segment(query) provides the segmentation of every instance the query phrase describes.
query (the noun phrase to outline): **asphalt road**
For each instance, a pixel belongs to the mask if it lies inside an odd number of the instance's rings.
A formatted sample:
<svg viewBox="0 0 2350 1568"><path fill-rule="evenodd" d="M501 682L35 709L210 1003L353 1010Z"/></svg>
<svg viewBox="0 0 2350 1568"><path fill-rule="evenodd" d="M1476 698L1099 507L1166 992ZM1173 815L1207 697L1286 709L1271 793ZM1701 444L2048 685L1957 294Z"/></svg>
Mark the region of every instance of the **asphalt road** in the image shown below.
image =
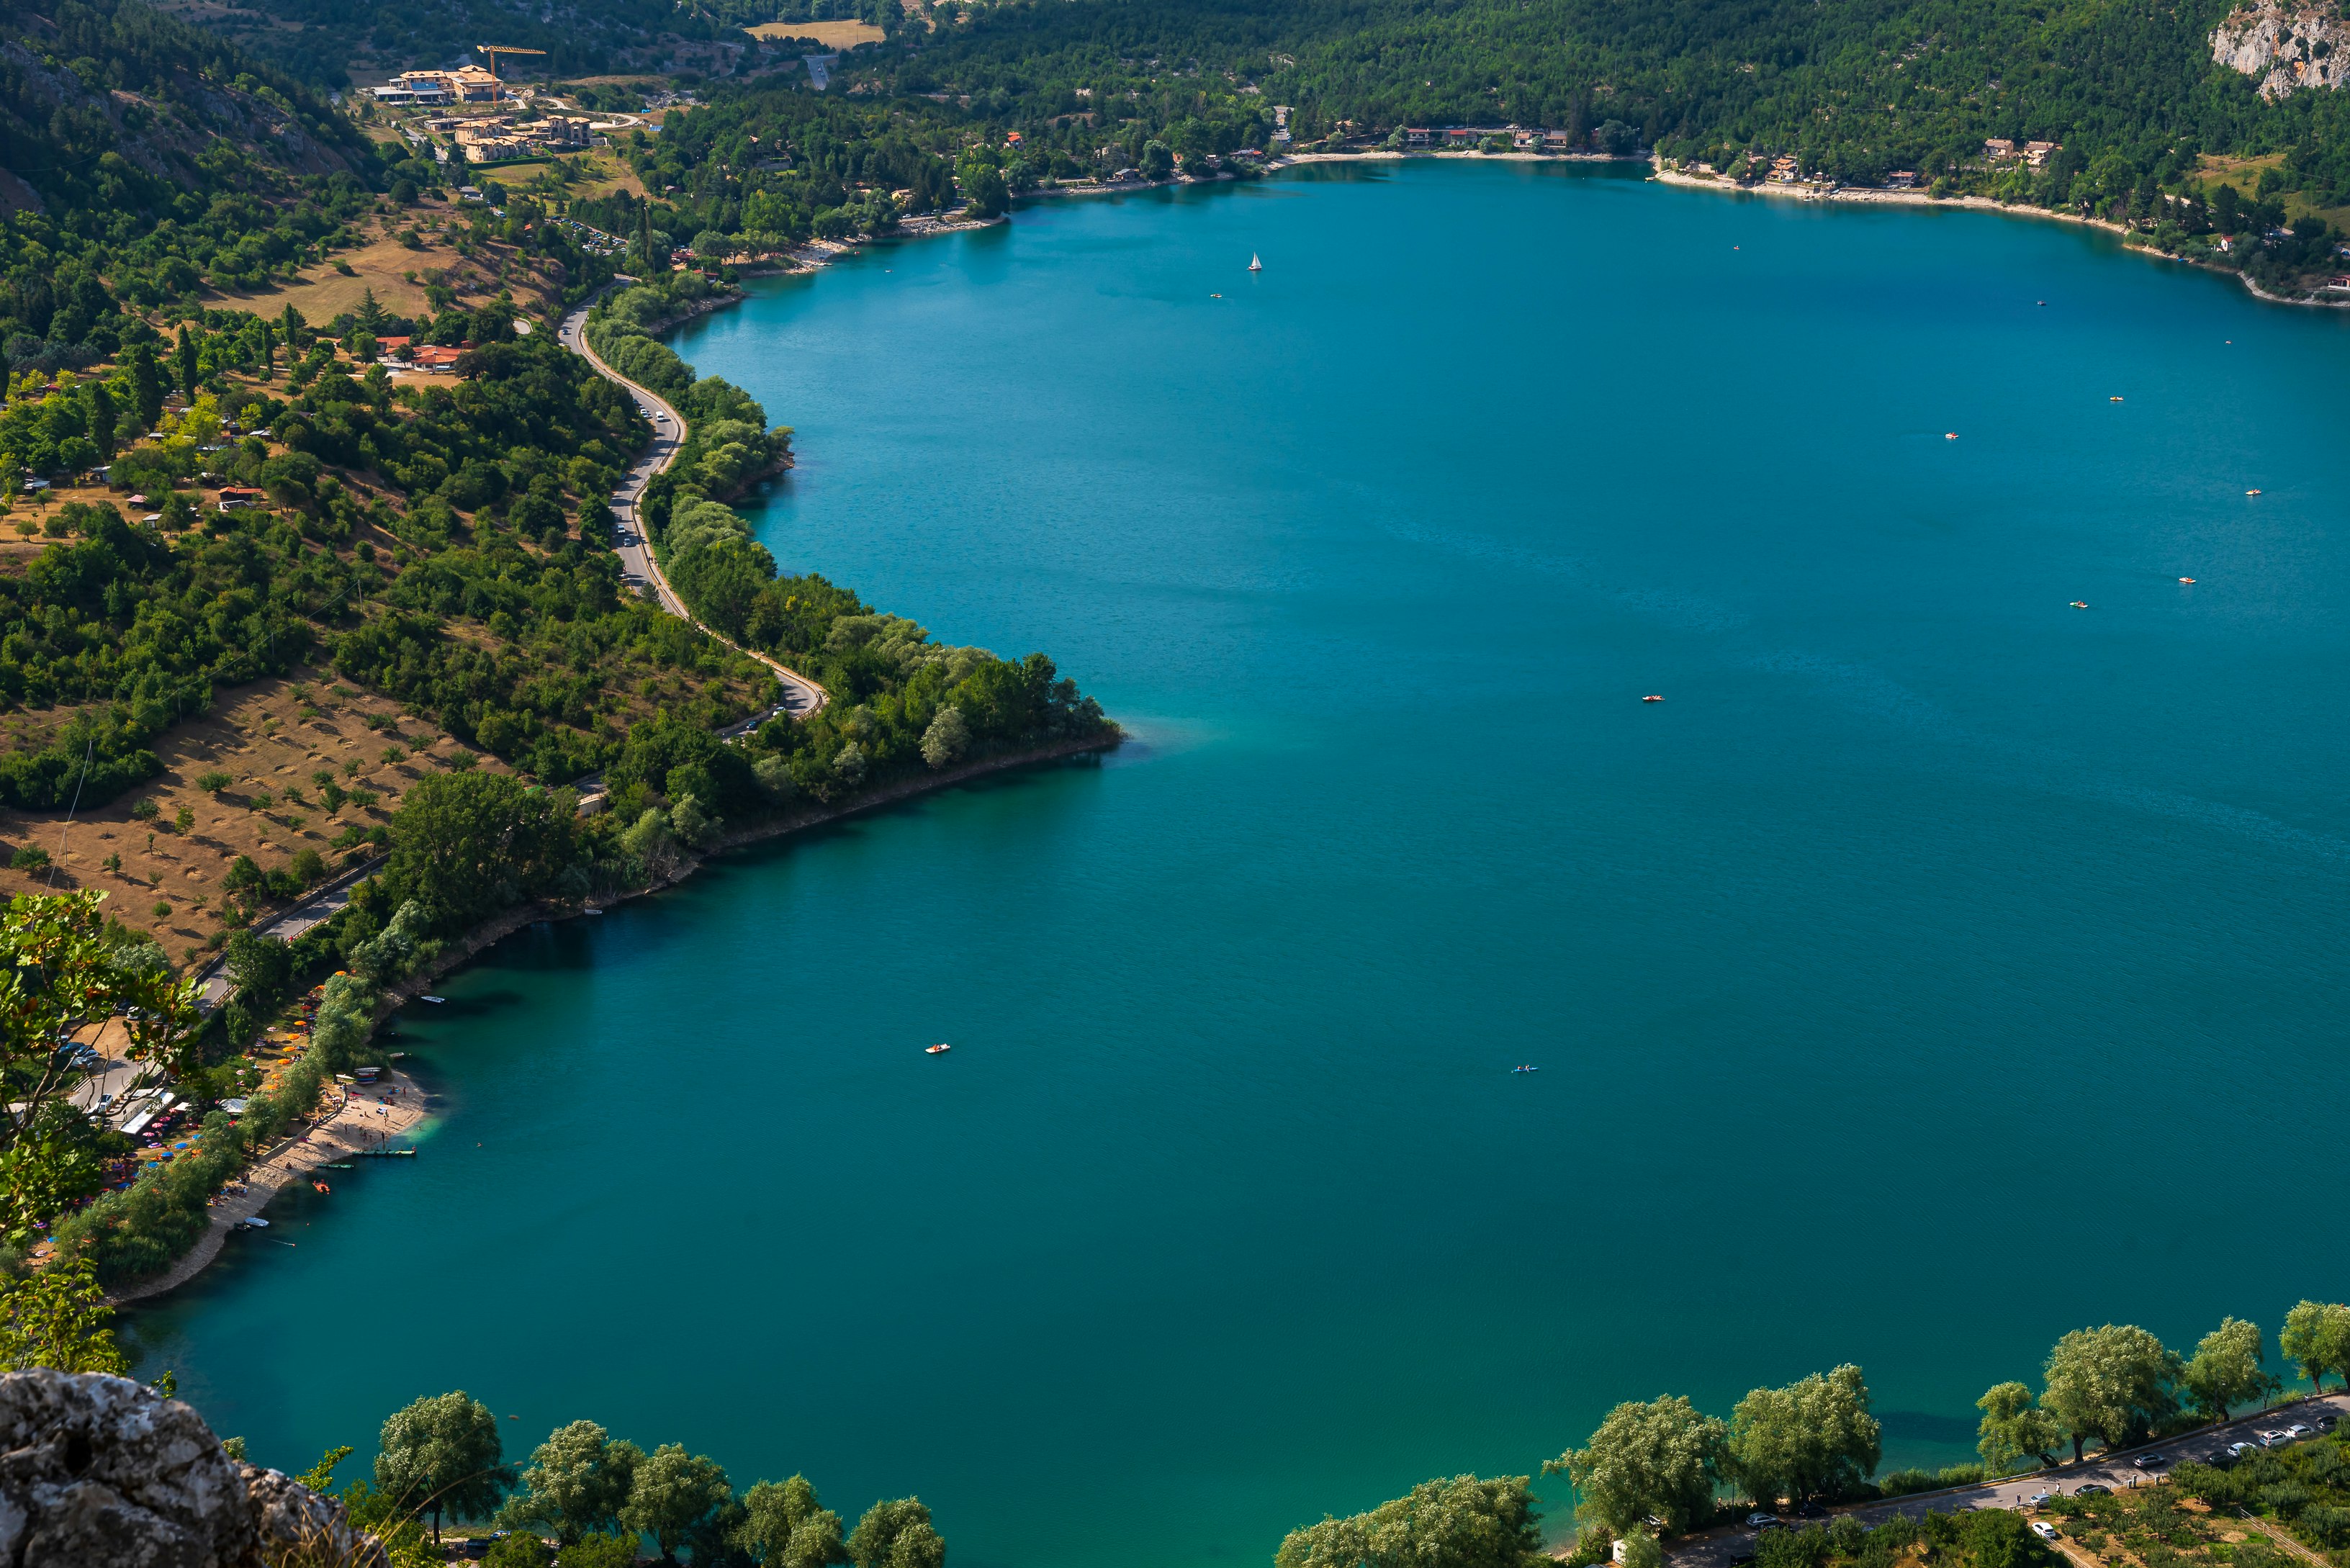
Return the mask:
<svg viewBox="0 0 2350 1568"><path fill-rule="evenodd" d="M2095 1482L2117 1490L2157 1483L2180 1460L2198 1459L2232 1442L2254 1440L2258 1431L2280 1429L2293 1422L2307 1424L2320 1412L2350 1417L2350 1394L2328 1393L2250 1413L2223 1425L2201 1428L2183 1436L2112 1455L2097 1455L2078 1465L2069 1464L1978 1485L1828 1510L1819 1523L1848 1512L1871 1526L1900 1515L2027 1508L2033 1496L2043 1492L2074 1494L2082 1485ZM1739 1526L1685 1538L1667 1546L1667 1556L1675 1568L1725 1568L1733 1559L1753 1552L1759 1532ZM2164 1455L2166 1460L2143 1469L2140 1460ZM1783 1515L1794 1525L1812 1522Z"/></svg>
<svg viewBox="0 0 2350 1568"><path fill-rule="evenodd" d="M699 625L662 575L639 520L638 504L649 482L673 462L682 443L686 426L673 406L650 390L619 376L600 359L588 345L583 333L588 309L585 306L567 317L558 330L558 341L584 358L598 372L629 392L652 426L655 437L648 450L634 462L609 498L619 531L618 547L625 580L632 586L650 587L664 610ZM787 714L797 719L811 714L827 700L822 687L764 654L744 648L743 651L773 670L782 689L783 700L777 707L737 728L744 732L769 717ZM702 629L737 647L705 625Z"/></svg>
<svg viewBox="0 0 2350 1568"><path fill-rule="evenodd" d="M256 934L291 942L346 907L357 885L384 862L380 857L342 874L332 884L272 919L255 928ZM212 1012L226 1002L232 986L224 960L204 973L199 988L198 1005L204 1013Z"/></svg>

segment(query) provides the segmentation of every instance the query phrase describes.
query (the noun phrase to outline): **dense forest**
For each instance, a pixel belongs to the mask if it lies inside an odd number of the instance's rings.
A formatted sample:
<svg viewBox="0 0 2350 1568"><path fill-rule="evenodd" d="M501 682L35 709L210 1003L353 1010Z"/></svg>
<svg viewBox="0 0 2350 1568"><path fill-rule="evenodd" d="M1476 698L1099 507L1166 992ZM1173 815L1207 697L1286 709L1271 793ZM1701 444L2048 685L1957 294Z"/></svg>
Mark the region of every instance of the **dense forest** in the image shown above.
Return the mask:
<svg viewBox="0 0 2350 1568"><path fill-rule="evenodd" d="M1407 126L1523 126L1563 131L1574 149L1615 153L1651 148L1667 161L1753 179L1781 155L1808 177L1868 186L1902 171L1931 193L1983 195L2128 223L2162 246L2284 286L2333 262L2334 222L2350 202L2350 111L2331 90L2262 100L2251 78L2214 62L2209 39L2227 0L2171 8L2137 0L1925 0L1829 5L1774 0L1724 9L1667 0L1602 5L1588 0L1297 0L1255 7L1215 0L1143 5L1122 0L1014 1L992 7L939 7L935 31L909 30L842 61L849 93L819 98L791 78L740 82L627 148L644 184L663 193L656 227L704 255L889 229L902 214L966 202L984 213L1035 185L1138 170L1149 176L1251 169L1273 143L1275 103L1288 107L1293 146L1315 150L1401 146ZM2058 144L2040 163L1986 157L1992 138ZM2242 233L2263 237L2253 246L2219 244Z"/></svg>

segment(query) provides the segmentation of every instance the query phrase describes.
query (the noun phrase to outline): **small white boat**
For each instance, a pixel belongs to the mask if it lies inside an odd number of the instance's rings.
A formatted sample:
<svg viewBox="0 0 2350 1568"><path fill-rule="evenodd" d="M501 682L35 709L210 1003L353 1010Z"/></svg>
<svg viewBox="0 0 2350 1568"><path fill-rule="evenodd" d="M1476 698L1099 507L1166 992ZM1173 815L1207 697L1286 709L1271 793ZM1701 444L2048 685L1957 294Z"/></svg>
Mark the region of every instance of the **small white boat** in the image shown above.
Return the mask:
<svg viewBox="0 0 2350 1568"><path fill-rule="evenodd" d="M941 1043L925 1047L925 1054L937 1054L946 1053L951 1049L951 1044Z"/></svg>
<svg viewBox="0 0 2350 1568"><path fill-rule="evenodd" d="M246 1218L240 1222L244 1228L259 1230L267 1229L270 1223L267 1220L255 1216Z"/></svg>
<svg viewBox="0 0 2350 1568"><path fill-rule="evenodd" d="M1262 263L1256 254L1253 253L1251 262L1248 268L1251 272L1260 272L1263 269Z"/></svg>
<svg viewBox="0 0 2350 1568"><path fill-rule="evenodd" d="M447 1000L440 995L426 994L418 998L422 1002L434 1004L442 1004Z"/></svg>

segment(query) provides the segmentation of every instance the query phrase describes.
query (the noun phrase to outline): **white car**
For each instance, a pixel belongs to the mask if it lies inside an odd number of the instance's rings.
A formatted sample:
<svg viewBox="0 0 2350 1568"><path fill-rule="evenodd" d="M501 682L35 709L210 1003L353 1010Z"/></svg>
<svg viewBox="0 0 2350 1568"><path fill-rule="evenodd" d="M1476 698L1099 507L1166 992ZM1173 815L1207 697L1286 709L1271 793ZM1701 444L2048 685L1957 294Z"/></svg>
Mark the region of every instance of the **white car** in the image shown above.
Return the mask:
<svg viewBox="0 0 2350 1568"><path fill-rule="evenodd" d="M2287 1427L2284 1431L2288 1438L2297 1441L2312 1435L2312 1428L2307 1425L2296 1422Z"/></svg>
<svg viewBox="0 0 2350 1568"><path fill-rule="evenodd" d="M2030 1525L2033 1532L2045 1540L2054 1541L2057 1539L2058 1533L2054 1526L2044 1521L2033 1521Z"/></svg>
<svg viewBox="0 0 2350 1568"><path fill-rule="evenodd" d="M2257 1433L2258 1439L2263 1446L2272 1447L2280 1446L2292 1440L2286 1432L2281 1429L2266 1429Z"/></svg>
<svg viewBox="0 0 2350 1568"><path fill-rule="evenodd" d="M2044 1490L2031 1496L2027 1501L2029 1506L2035 1508L2043 1507L2054 1498L2064 1495L2059 1490Z"/></svg>

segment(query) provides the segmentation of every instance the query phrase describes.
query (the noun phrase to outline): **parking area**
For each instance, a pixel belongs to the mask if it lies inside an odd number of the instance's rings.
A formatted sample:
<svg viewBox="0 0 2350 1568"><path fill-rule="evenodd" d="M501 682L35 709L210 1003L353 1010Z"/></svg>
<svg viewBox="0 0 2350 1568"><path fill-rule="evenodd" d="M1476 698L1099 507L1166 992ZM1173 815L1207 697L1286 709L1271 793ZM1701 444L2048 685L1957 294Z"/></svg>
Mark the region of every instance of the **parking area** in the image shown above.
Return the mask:
<svg viewBox="0 0 2350 1568"><path fill-rule="evenodd" d="M1752 1560L1763 1531L1824 1521L1848 1514L1871 1526L1898 1516L1990 1509L2033 1511L2059 1495L2090 1495L2163 1483L2172 1467L2182 1461L2225 1462L2231 1448L2266 1447L2300 1440L2333 1429L2350 1411L2350 1394L2313 1395L2156 1443L1981 1484L1833 1508L1809 1507L1798 1516L1751 1515L1747 1523L1692 1535L1667 1544L1666 1554L1673 1568L1728 1568Z"/></svg>

